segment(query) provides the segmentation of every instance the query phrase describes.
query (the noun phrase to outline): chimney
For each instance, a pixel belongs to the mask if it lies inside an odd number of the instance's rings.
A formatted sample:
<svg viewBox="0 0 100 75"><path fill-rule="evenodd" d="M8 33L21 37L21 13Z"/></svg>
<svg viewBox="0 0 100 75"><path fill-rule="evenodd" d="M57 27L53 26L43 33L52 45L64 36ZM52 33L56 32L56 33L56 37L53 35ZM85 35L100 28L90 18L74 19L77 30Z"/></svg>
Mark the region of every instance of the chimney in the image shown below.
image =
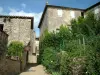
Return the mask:
<svg viewBox="0 0 100 75"><path fill-rule="evenodd" d="M46 5L48 5L48 0L46 0Z"/></svg>

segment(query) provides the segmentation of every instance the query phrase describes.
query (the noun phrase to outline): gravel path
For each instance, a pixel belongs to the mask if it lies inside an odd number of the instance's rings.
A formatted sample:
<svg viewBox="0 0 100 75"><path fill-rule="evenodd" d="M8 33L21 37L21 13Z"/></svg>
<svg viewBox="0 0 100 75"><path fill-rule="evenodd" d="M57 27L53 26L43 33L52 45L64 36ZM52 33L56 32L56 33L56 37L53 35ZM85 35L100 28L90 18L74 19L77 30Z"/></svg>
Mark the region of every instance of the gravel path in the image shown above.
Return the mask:
<svg viewBox="0 0 100 75"><path fill-rule="evenodd" d="M31 67L29 68L24 72L23 72L20 74L18 75L49 75L45 73L47 72L44 71L44 67L42 65L38 65L38 66Z"/></svg>

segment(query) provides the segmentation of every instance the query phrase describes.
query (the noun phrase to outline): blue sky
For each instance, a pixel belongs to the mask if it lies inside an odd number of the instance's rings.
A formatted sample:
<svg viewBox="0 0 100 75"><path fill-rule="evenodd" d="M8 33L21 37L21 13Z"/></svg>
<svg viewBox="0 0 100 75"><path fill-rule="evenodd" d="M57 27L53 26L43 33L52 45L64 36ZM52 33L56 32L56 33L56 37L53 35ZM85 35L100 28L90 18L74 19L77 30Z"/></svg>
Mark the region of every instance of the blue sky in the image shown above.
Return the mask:
<svg viewBox="0 0 100 75"><path fill-rule="evenodd" d="M45 4L47 0L0 0L0 14L4 15L2 14L11 15L17 15L22 16L20 15L25 16L34 16L35 20L34 25L37 37L38 35L39 37L39 29L37 27L41 17L43 10L45 6ZM49 4L52 5L56 5L69 7L80 8L84 9L100 1L100 0L48 0Z"/></svg>

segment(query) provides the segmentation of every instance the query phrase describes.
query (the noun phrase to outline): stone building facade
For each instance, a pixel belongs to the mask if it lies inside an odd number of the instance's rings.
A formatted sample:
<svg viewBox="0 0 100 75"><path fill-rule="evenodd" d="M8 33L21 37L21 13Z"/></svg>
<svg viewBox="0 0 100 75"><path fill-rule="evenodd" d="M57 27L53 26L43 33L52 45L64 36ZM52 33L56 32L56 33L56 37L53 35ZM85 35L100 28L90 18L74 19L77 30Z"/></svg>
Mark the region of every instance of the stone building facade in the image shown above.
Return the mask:
<svg viewBox="0 0 100 75"><path fill-rule="evenodd" d="M9 35L8 39L9 43L14 40L16 40L20 41L24 43L24 45L26 45L30 42L31 38L31 33L33 30L33 17L28 17L14 16L2 16L1 14L0 19L0 24L3 24L3 31L7 33Z"/></svg>
<svg viewBox="0 0 100 75"><path fill-rule="evenodd" d="M89 11L93 11L95 15L96 14L99 14L96 16L100 15L100 2L99 2L95 4L86 9L71 8L69 7L56 6L52 5L46 5L42 16L39 24L38 28L40 28L40 36L42 36L44 31L47 29L49 32L54 31L56 31L57 28L58 30L60 26L63 25L67 25L68 27L71 27L69 26L68 25L69 23L70 25L70 21L73 19L76 19L80 16L85 16Z"/></svg>
<svg viewBox="0 0 100 75"><path fill-rule="evenodd" d="M88 12L93 12L96 16L100 16L100 2L99 2L95 4L86 9L84 13L84 15L85 17Z"/></svg>
<svg viewBox="0 0 100 75"><path fill-rule="evenodd" d="M78 17L83 15L83 10L81 9L73 8L65 7L50 5L46 5L46 6L43 13L40 23L38 27L40 28L40 37L47 28L49 32L50 31L51 32L52 31L56 31L57 28L58 30L61 25L67 25L71 23L69 22L73 19L77 19Z"/></svg>
<svg viewBox="0 0 100 75"><path fill-rule="evenodd" d="M27 59L28 58L27 62L28 60L28 63L31 63L30 60L32 61L34 59L30 59L30 56L35 56L31 54L34 52L33 51L34 42L33 44L34 40L34 31L33 24L34 18L33 17L19 16L10 16L0 15L0 23L3 27L3 31L7 33L9 35L8 40L8 44L12 41L19 41L23 43L25 47L26 46L30 47L28 55Z"/></svg>

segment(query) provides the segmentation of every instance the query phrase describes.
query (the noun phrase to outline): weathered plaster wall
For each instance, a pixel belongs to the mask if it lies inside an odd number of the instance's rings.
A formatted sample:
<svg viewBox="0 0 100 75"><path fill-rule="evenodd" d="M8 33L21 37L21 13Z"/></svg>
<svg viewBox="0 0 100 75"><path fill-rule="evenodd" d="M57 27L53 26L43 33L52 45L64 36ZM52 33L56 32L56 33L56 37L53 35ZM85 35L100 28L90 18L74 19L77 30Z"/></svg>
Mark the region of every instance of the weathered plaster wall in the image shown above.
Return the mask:
<svg viewBox="0 0 100 75"><path fill-rule="evenodd" d="M66 25L70 24L70 22L72 19L70 12L73 11L75 14L75 19L77 19L80 15L81 17L81 11L79 10L63 9L55 8L49 7L48 10L48 29L50 32L54 30L54 32L57 28L58 30L61 25ZM62 10L62 16L58 16L58 10Z"/></svg>
<svg viewBox="0 0 100 75"><path fill-rule="evenodd" d="M69 9L59 8L54 7L56 8L52 7L48 7L46 11L45 15L40 28L40 35L41 37L43 33L47 28L49 32L50 30L50 32L54 30L55 32L56 29L60 29L59 28L63 23L63 25L67 25L71 23L70 22L72 19L71 15L71 11L73 11L75 14L75 19L77 19L80 15L81 17L81 12L84 12L80 10ZM62 10L62 16L59 16L58 14L58 10Z"/></svg>

